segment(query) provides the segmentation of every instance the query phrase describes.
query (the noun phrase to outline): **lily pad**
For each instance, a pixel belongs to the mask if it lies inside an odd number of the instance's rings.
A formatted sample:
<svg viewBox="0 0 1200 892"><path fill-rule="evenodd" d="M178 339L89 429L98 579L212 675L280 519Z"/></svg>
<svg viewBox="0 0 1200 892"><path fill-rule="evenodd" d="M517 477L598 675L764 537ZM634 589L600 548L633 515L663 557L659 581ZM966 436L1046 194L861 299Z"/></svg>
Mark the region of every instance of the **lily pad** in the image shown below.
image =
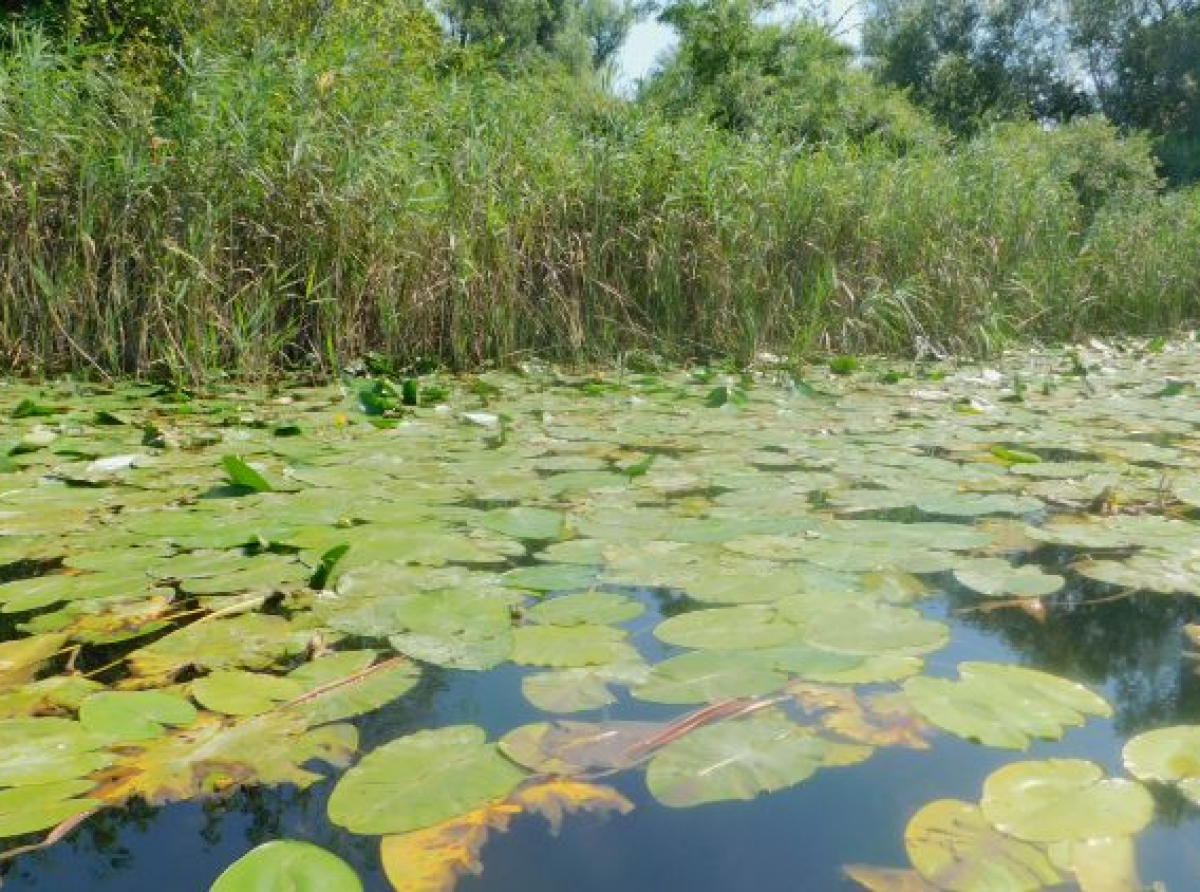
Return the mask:
<svg viewBox="0 0 1200 892"><path fill-rule="evenodd" d="M1139 783L1122 779L1106 779L1100 767L1091 762L1075 759L1056 759L1013 763L998 770L985 780L981 807L988 821L1001 832L1025 841L1045 843L1131 836L1147 826L1153 815L1153 799Z"/></svg>
<svg viewBox="0 0 1200 892"><path fill-rule="evenodd" d="M561 596L538 603L527 611L527 615L532 621L542 624L561 626L570 626L586 624L609 625L625 622L640 615L644 609L642 605L626 596L609 592L585 592L577 594Z"/></svg>
<svg viewBox="0 0 1200 892"><path fill-rule="evenodd" d="M913 609L883 604L858 603L852 601L833 607L822 608L811 612L780 605L784 613L792 621L804 624L803 640L811 645L840 653L868 656L880 654L917 655L942 648L949 641L949 630L944 624L925 618Z"/></svg>
<svg viewBox="0 0 1200 892"><path fill-rule="evenodd" d="M189 702L178 696L159 691L125 692L105 692L92 694L82 702L79 711L80 724L88 731L115 741L127 742L153 739L166 733L166 726L186 726L196 719L196 710Z"/></svg>
<svg viewBox="0 0 1200 892"><path fill-rule="evenodd" d="M589 588L598 580L598 570L592 566L576 564L557 564L551 563L523 567L510 571L503 576L503 584L507 587L537 592L568 591Z"/></svg>
<svg viewBox="0 0 1200 892"><path fill-rule="evenodd" d="M782 687L786 680L786 675L765 667L754 651L726 651L706 650L682 654L659 663L653 667L645 682L632 690L633 695L639 699L652 702L685 704L716 702L727 698L748 697L767 693Z"/></svg>
<svg viewBox="0 0 1200 892"><path fill-rule="evenodd" d="M586 625L569 626L524 626L514 631L512 660L518 664L557 668L597 666L638 660L638 654L626 641L625 631L606 626Z"/></svg>
<svg viewBox="0 0 1200 892"><path fill-rule="evenodd" d="M234 716L248 716L266 712L304 693L304 687L298 681L262 673L226 670L215 672L193 682L190 687L191 694L201 705L212 711Z"/></svg>
<svg viewBox="0 0 1200 892"><path fill-rule="evenodd" d="M330 654L293 671L287 678L302 685L304 693L290 708L302 713L310 726L339 721L376 710L398 699L416 686L421 676L420 668L408 659L398 658L371 665L374 655L371 650Z"/></svg>
<svg viewBox="0 0 1200 892"><path fill-rule="evenodd" d="M103 805L98 800L87 798L77 798L79 794L88 792L95 785L89 780L67 780L26 786L0 791L0 837L14 837L54 827L69 819L86 813Z"/></svg>
<svg viewBox="0 0 1200 892"><path fill-rule="evenodd" d="M1042 849L1002 833L993 828L977 805L944 798L927 804L911 819L905 832L905 844L910 860L922 876L940 889L973 892L1033 892L1061 881L1060 874Z"/></svg>
<svg viewBox="0 0 1200 892"><path fill-rule="evenodd" d="M665 643L692 648L735 649L768 648L800 641L799 629L779 616L773 608L755 605L701 610L683 614L663 621L654 629L654 635Z"/></svg>
<svg viewBox="0 0 1200 892"><path fill-rule="evenodd" d="M361 892L363 886L352 868L337 856L317 846L305 842L290 840L275 840L259 846L237 860L220 875L211 887L210 892Z"/></svg>
<svg viewBox="0 0 1200 892"><path fill-rule="evenodd" d="M606 679L589 669L567 669L526 676L521 683L522 693L530 703L543 711L561 713L572 713L601 708L617 702Z"/></svg>
<svg viewBox="0 0 1200 892"><path fill-rule="evenodd" d="M112 755L98 750L105 744L104 739L87 731L81 724L64 718L13 718L0 721L0 786L18 786L44 784L78 779L108 765L112 760Z"/></svg>
<svg viewBox="0 0 1200 892"><path fill-rule="evenodd" d="M954 575L959 583L977 593L987 597L1042 597L1059 591L1065 583L1064 577L1048 573L1033 565L1015 567L1000 558L978 559L967 566L955 570Z"/></svg>
<svg viewBox="0 0 1200 892"><path fill-rule="evenodd" d="M513 647L511 620L507 601L469 592L422 592L398 600L388 612L383 625L366 634L388 634L388 641L396 650L414 659L449 668L477 670L489 669L509 658Z"/></svg>
<svg viewBox="0 0 1200 892"><path fill-rule="evenodd" d="M563 538L565 531L565 517L561 512L543 508L531 507L514 507L494 510L486 513L482 520L482 525L486 528L515 539L537 541L551 541Z"/></svg>
<svg viewBox="0 0 1200 892"><path fill-rule="evenodd" d="M525 774L501 756L494 745L486 743L483 729L461 725L420 732L395 740L371 752L340 779L328 802L329 819L354 833L370 835L401 833L430 827L509 793L523 778Z"/></svg>
<svg viewBox="0 0 1200 892"><path fill-rule="evenodd" d="M903 689L915 708L933 723L966 739L997 747L1024 749L1032 738L1059 739L1065 727L1083 724L1087 716L1110 716L1112 711L1104 700L1083 686L1049 674L1019 667L985 663L966 662L959 665L960 681L923 676L909 679Z"/></svg>
<svg viewBox="0 0 1200 892"><path fill-rule="evenodd" d="M753 718L704 727L669 745L653 758L647 770L647 785L654 798L668 807L687 807L724 800L749 800L759 795L788 788L805 780L822 767L854 764L868 758L871 748L830 742L781 717L763 715Z"/></svg>
<svg viewBox="0 0 1200 892"><path fill-rule="evenodd" d="M1139 780L1173 785L1192 802L1200 807L1200 725L1189 725L1163 728L1141 734L1128 741L1124 747L1123 756L1126 769Z"/></svg>

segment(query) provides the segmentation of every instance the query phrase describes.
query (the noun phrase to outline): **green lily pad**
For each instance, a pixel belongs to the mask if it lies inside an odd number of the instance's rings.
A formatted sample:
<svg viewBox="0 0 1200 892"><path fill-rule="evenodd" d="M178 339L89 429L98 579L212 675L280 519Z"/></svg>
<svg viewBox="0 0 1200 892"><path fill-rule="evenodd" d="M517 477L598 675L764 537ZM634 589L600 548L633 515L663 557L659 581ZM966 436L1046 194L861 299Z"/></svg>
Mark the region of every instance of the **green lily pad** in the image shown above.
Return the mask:
<svg viewBox="0 0 1200 892"><path fill-rule="evenodd" d="M199 622L184 627L129 655L128 663L132 671L147 682L164 682L189 666L212 670L241 668L252 669L265 669L282 657L303 653L313 639L313 630L279 616L253 613L244 615Z"/></svg>
<svg viewBox="0 0 1200 892"><path fill-rule="evenodd" d="M352 868L340 858L325 850L309 843L291 840L275 840L259 846L237 860L221 874L210 888L210 892L361 892L363 886Z"/></svg>
<svg viewBox="0 0 1200 892"><path fill-rule="evenodd" d="M605 626L587 625L569 626L525 626L514 630L512 660L518 664L556 668L597 666L638 660L638 654L626 641L625 631Z"/></svg>
<svg viewBox="0 0 1200 892"><path fill-rule="evenodd" d="M651 761L647 770L647 785L654 798L668 807L686 807L726 800L749 800L761 794L785 789L806 780L821 767L853 764L868 758L871 748L828 741L781 717L763 715L757 717L703 727L664 748Z"/></svg>
<svg viewBox="0 0 1200 892"><path fill-rule="evenodd" d="M551 541L563 538L565 531L565 516L560 512L548 509L533 507L513 507L494 510L486 513L482 520L482 525L488 529L516 539L536 541Z"/></svg>
<svg viewBox="0 0 1200 892"><path fill-rule="evenodd" d="M803 639L806 643L835 652L867 656L881 654L918 655L942 648L949 640L949 629L942 623L924 618L916 610L892 605L848 601L835 606L823 606L811 611L801 602L794 604L784 603L780 605L782 613L791 621L804 624Z"/></svg>
<svg viewBox="0 0 1200 892"><path fill-rule="evenodd" d="M231 455L222 456L221 462L231 484L236 487L259 493L272 491L273 487L259 472L252 467L242 457Z"/></svg>
<svg viewBox="0 0 1200 892"><path fill-rule="evenodd" d="M445 592L423 592L398 599L388 612L383 627L377 626L368 634L376 635L387 634L389 643L399 652L418 660L449 668L477 670L489 669L509 658L513 648L512 622L507 601L470 592L449 591Z"/></svg>
<svg viewBox="0 0 1200 892"><path fill-rule="evenodd" d="M654 636L665 643L692 648L732 649L769 648L800 641L800 632L798 628L780 617L772 607L749 605L735 607L700 610L679 615L661 622L654 630Z"/></svg>
<svg viewBox="0 0 1200 892"><path fill-rule="evenodd" d="M66 635L47 634L0 643L0 690L5 690L30 681L43 663L61 649L66 640Z"/></svg>
<svg viewBox="0 0 1200 892"><path fill-rule="evenodd" d="M264 713L304 693L304 686L297 681L268 674L229 670L215 672L194 681L190 687L191 694L200 704L211 711L233 716L246 716Z"/></svg>
<svg viewBox="0 0 1200 892"><path fill-rule="evenodd" d="M592 566L575 564L551 564L534 565L510 571L503 576L503 583L506 587L537 592L568 591L589 588L595 584L598 578L598 570Z"/></svg>
<svg viewBox="0 0 1200 892"><path fill-rule="evenodd" d="M500 755L494 745L486 743L483 729L461 725L421 732L397 739L371 752L339 780L328 802L329 819L354 833L369 835L394 834L430 827L508 794L526 775Z"/></svg>
<svg viewBox="0 0 1200 892"><path fill-rule="evenodd" d="M1062 881L1060 874L1042 849L999 832L990 825L977 805L944 798L925 805L910 821L905 832L905 844L910 859L920 874L940 889L969 892L1033 892Z"/></svg>
<svg viewBox="0 0 1200 892"><path fill-rule="evenodd" d="M521 685L523 695L534 706L546 712L571 713L603 708L616 702L607 680L592 670L586 669L567 669L551 672L540 673L523 678Z"/></svg>
<svg viewBox="0 0 1200 892"><path fill-rule="evenodd" d="M1172 552L1158 553L1139 553L1123 561L1105 560L1084 560L1073 565L1072 569L1081 575L1105 583L1137 590L1147 590L1168 594L1182 594L1200 596L1200 553L1184 554Z"/></svg>
<svg viewBox="0 0 1200 892"><path fill-rule="evenodd" d="M1153 799L1139 783L1122 779L1106 779L1100 767L1091 762L1075 759L1016 762L997 770L986 779L981 804L984 815L997 830L1021 840L1046 843L1130 836L1147 827L1154 813Z"/></svg>
<svg viewBox="0 0 1200 892"><path fill-rule="evenodd" d="M287 677L303 686L305 697L291 708L302 713L311 727L365 714L385 706L412 690L421 678L421 669L409 660L399 658L372 666L374 651L351 651L328 655L296 669Z"/></svg>
<svg viewBox="0 0 1200 892"><path fill-rule="evenodd" d="M1173 785L1192 802L1200 807L1200 725L1161 728L1138 735L1127 742L1123 751L1124 764L1127 770L1139 780Z"/></svg>
<svg viewBox="0 0 1200 892"><path fill-rule="evenodd" d="M0 837L13 837L55 827L64 821L103 806L98 800L76 797L92 789L94 784L87 780L67 780L0 790Z"/></svg>
<svg viewBox="0 0 1200 892"><path fill-rule="evenodd" d="M959 665L960 681L923 676L909 679L903 688L915 708L929 721L961 737L992 746L1016 749L1026 749L1031 738L1058 740L1066 727L1083 724L1087 716L1110 716L1112 711L1103 699L1081 685L1043 672L1020 667L986 663L966 662Z"/></svg>
<svg viewBox="0 0 1200 892"><path fill-rule="evenodd" d="M1065 583L1064 577L1047 573L1033 565L1015 567L1001 559L991 558L978 560L953 572L958 583L985 597L1041 597L1059 591Z"/></svg>
<svg viewBox="0 0 1200 892"><path fill-rule="evenodd" d="M128 742L154 739L166 733L166 726L183 726L191 724L196 718L196 710L188 701L175 695L156 691L106 691L91 695L82 702L79 711L80 723L87 731L115 741Z"/></svg>
<svg viewBox="0 0 1200 892"><path fill-rule="evenodd" d="M43 784L79 779L111 763L112 755L98 750L106 743L104 739L89 732L79 723L62 718L17 718L0 721L0 786L19 786Z"/></svg>
<svg viewBox="0 0 1200 892"><path fill-rule="evenodd" d="M684 704L716 702L723 699L756 696L781 688L788 678L782 673L765 667L759 655L763 652L706 650L682 654L655 665L644 682L632 690L634 697L651 702Z"/></svg>
<svg viewBox="0 0 1200 892"><path fill-rule="evenodd" d="M577 594L561 596L543 601L530 608L527 612L528 619L540 624L567 626L587 624L610 625L625 622L640 615L644 609L642 605L627 596L609 592L586 592Z"/></svg>

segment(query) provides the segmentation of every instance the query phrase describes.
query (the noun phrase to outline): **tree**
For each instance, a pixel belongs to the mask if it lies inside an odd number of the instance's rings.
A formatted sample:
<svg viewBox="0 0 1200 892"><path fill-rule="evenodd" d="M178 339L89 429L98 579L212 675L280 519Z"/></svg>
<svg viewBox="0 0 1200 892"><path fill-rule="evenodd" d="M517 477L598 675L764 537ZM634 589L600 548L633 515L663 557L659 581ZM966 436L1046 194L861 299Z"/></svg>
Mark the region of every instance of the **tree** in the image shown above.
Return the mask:
<svg viewBox="0 0 1200 892"><path fill-rule="evenodd" d="M915 101L958 134L972 134L991 121L1024 118L1061 122L1091 111L1091 101L1072 74L1067 35L1062 19L1046 4L1033 0L871 0L863 26L864 49L881 80L907 90Z"/></svg>
<svg viewBox="0 0 1200 892"><path fill-rule="evenodd" d="M645 0L442 0L441 9L453 36L462 44L486 47L499 56L513 58L539 52L553 56L575 67L603 68L614 58L633 24L646 8Z"/></svg>
<svg viewBox="0 0 1200 892"><path fill-rule="evenodd" d="M833 38L825 27L809 19L773 20L762 16L784 5L770 0L679 0L664 5L659 19L675 28L681 37L676 51L643 85L641 98L675 116L700 114L719 127L736 132L765 134L798 143L879 140L903 151L920 141L937 139L936 132L899 93L877 86L865 72L853 68L853 51Z"/></svg>
<svg viewBox="0 0 1200 892"><path fill-rule="evenodd" d="M1120 123L1131 128L1143 129L1154 135L1157 152L1167 174L1174 182L1189 182L1200 178L1200 6L1189 9L1177 9L1157 20L1132 29L1118 51L1109 102L1111 114Z"/></svg>

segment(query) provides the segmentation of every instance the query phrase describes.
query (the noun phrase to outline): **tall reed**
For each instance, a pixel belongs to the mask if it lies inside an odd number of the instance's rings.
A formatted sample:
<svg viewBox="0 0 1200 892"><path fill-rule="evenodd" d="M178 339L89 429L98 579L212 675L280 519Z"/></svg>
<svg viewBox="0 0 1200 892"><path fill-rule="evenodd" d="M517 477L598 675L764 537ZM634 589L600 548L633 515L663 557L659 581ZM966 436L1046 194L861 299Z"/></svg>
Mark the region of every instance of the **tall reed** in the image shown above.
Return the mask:
<svg viewBox="0 0 1200 892"><path fill-rule="evenodd" d="M323 375L369 350L463 368L535 354L558 360L600 361L637 348L677 358L821 349L909 352L928 346L981 353L1016 339L1161 332L1200 317L1200 191L1162 196L1144 183L1115 184L1097 200L1079 189L1080 170L1063 168L1056 149L1028 151L1030 136L995 135L949 153L936 148L899 157L879 146L834 146L807 151L716 132L700 123L672 122L571 79L544 73L514 80L473 72L431 74L398 63L386 46L328 39L300 42L258 40L244 51L188 42L169 80L147 83L107 63L53 48L34 31L25 31L0 56L0 365L6 371L259 376L300 369Z"/></svg>

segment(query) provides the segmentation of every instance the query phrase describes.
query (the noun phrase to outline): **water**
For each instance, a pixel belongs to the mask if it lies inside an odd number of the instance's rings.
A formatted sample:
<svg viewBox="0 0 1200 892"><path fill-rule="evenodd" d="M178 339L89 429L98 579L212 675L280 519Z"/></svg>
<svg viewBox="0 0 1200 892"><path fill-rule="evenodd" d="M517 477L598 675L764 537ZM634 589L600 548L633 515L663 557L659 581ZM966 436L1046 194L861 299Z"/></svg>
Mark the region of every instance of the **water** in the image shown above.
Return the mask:
<svg viewBox="0 0 1200 892"><path fill-rule="evenodd" d="M643 765L601 778L634 804L630 814L570 813L556 834L539 815L518 815L482 849L482 874L461 879L460 890L832 890L856 888L843 871L851 863L906 869L905 826L921 807L941 797L977 803L988 774L1020 760L1089 759L1111 777L1129 779L1121 749L1146 730L1200 723L1200 664L1184 632L1200 615L1200 410L1185 398L1161 397L1163 377L1200 378L1200 352L1186 344L1158 356L1107 352L1083 359L1099 369L1085 390L1062 354L1014 357L999 378L960 368L897 388L871 369L847 379L804 373L818 388L809 395L770 375L739 380L737 401L713 405L711 376L620 379L587 393L553 374L489 378L488 389L449 380L450 405L367 418L349 391L299 389L284 396L226 389L180 404L135 386L84 392L75 385L0 385L0 415L12 419L0 450L0 649L29 637L48 646L25 674L0 665L0 731L32 712L84 725L79 702L21 703L34 678L86 674L103 687L157 688L216 712L188 683L230 667L281 676L324 648L397 650L420 664L420 682L401 697L351 720L360 734L355 759L416 731L474 724L493 742L523 724L555 720L524 697L521 680L560 662L516 647L542 594L527 572L537 564L639 601L645 613L619 625L646 670L684 652L660 624L701 608L729 610L742 649L727 655L749 673L778 674L779 666L745 668L766 644L736 624L765 612L798 643L832 658L921 657L913 672L954 679L965 661L1016 664L1079 682L1106 698L1113 712L1020 751L980 745L932 728L927 751L880 745L860 764L821 768L800 783L754 799L669 808L648 792ZM240 856L273 839L307 840L346 859L369 890L387 890L376 836L355 835L330 822L325 804L347 770L313 765L326 779L308 788L244 786L223 799L152 806L111 792L100 773L86 778L115 802L54 845L1 863L5 890L204 890ZM1142 880L1179 892L1200 889L1200 810L1172 788L1153 784L1154 821L1134 837ZM614 704L567 719L672 721L706 701L670 706L630 681L613 685ZM1060 592L1021 600L965 587L1000 564L1007 570L1032 564L1064 579ZM239 638L242 600L258 592L250 617L278 625L278 641ZM486 672L454 668L485 641L514 637ZM103 752L128 773L153 746L118 737ZM230 457L249 463L272 488L230 487ZM789 698L774 708L825 737L833 733ZM420 613L413 593L435 578L443 614ZM191 652L153 651L199 628L214 633ZM1047 385L1022 394L1002 383L1022 369ZM313 570L342 544L350 549L322 582ZM900 689L900 680L854 687L857 696ZM712 626L694 648L731 647ZM6 846L39 841L45 831L3 842Z"/></svg>
<svg viewBox="0 0 1200 892"><path fill-rule="evenodd" d="M830 890L859 888L842 875L843 864L904 865L903 828L909 817L928 800L945 797L976 801L986 774L1018 758L1087 757L1119 777L1122 743L1134 734L1160 726L1200 722L1200 675L1181 647L1181 624L1200 618L1200 604L1189 599L1143 596L1053 613L1044 624L1014 610L962 614L951 597L931 600L926 611L952 625L951 645L930 657L927 672L950 675L962 660L1010 662L1054 672L1100 687L1116 715L1068 731L1060 742L1037 742L1024 754L980 746L941 734L928 751L881 747L865 764L822 771L794 788L751 801L666 809L647 796L639 771L616 776L611 782L637 805L627 816L570 815L556 837L539 817L519 816L506 834L495 834L483 850L484 873L458 884L466 892L530 892L638 890ZM325 819L325 802L333 783L326 781L308 789L250 789L227 801L103 812L57 847L18 859L3 878L6 890L81 890L133 892L205 889L226 866L258 844L280 838L308 840L337 853L355 867L368 890L389 890L380 868L375 840L340 831ZM521 723L545 718L520 695L519 680L527 671L512 666L483 673L437 671L397 704L359 720L363 751L412 731L458 723L480 724L494 737ZM1169 792L1157 789L1158 819L1136 841L1143 880L1164 882L1171 890L1200 889L1200 812ZM676 711L624 699L609 711L624 718L651 718ZM648 614L629 624L642 644L657 647L645 634L657 617ZM662 601L644 596L644 603L656 608Z"/></svg>

